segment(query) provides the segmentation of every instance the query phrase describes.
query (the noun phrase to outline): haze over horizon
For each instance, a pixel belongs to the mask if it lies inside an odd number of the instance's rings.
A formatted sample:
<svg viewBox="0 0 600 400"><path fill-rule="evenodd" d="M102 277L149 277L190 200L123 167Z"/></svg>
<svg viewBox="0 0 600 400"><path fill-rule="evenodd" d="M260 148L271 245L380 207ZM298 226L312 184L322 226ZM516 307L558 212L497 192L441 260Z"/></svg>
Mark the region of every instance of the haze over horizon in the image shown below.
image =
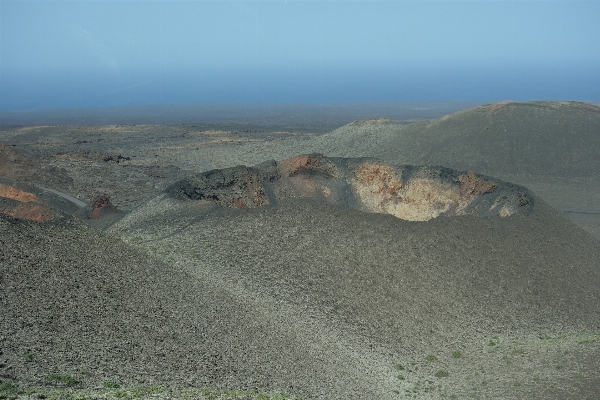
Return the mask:
<svg viewBox="0 0 600 400"><path fill-rule="evenodd" d="M457 2L453 1L393 2L283 1L255 2L106 1L102 2L30 1L0 1L0 111L163 104L380 102L410 100L599 100L600 77L596 72L600 64L597 40L600 35L600 2L586 1Z"/></svg>

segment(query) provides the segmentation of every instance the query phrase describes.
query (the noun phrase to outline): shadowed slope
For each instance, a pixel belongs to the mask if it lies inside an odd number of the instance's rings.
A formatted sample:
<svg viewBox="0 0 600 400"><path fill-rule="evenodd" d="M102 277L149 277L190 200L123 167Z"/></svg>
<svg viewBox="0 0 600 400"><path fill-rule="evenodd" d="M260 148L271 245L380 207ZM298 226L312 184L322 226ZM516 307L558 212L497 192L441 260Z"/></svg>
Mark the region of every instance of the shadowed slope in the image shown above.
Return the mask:
<svg viewBox="0 0 600 400"><path fill-rule="evenodd" d="M36 158L30 155L22 153L12 147L0 142L0 177L35 183L49 184L62 183L72 181L72 179L65 170L44 165Z"/></svg>
<svg viewBox="0 0 600 400"><path fill-rule="evenodd" d="M15 179L31 178L39 167L37 163L32 159L27 157L23 154L9 146L6 145L0 142L0 176L11 177Z"/></svg>

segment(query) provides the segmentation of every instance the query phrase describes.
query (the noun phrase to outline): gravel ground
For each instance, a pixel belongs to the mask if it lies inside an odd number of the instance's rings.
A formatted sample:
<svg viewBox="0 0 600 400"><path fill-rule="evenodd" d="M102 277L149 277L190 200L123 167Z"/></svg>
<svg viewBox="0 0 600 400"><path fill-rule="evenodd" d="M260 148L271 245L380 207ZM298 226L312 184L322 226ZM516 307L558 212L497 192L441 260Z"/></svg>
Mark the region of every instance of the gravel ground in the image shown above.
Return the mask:
<svg viewBox="0 0 600 400"><path fill-rule="evenodd" d="M535 216L503 218L442 217L425 223L401 221L390 216L360 213L346 208L300 200L281 203L278 207L247 210L224 210L206 202L181 202L164 195L155 199L118 222L110 230L129 243L176 264L205 281L226 282L225 288L279 319L291 314L308 319L315 327L296 321L294 331L311 336L327 352L328 347L316 338L335 334L335 341L355 350L343 356L346 364L363 364L358 368L375 376L393 378L370 381L388 392L372 398L385 398L409 392L419 398L439 398L446 396L489 398L562 398L575 393L582 398L600 391L596 375L600 316L598 312L597 263L600 252L598 242L537 199ZM404 368L391 371L381 367L399 364ZM438 358L434 363L426 360L430 353ZM450 376L436 377L439 371L447 371ZM462 352L460 357L451 356L456 351ZM338 398L330 393L323 398ZM329 327L324 332L316 327Z"/></svg>
<svg viewBox="0 0 600 400"><path fill-rule="evenodd" d="M1 303L0 340L2 359L0 378L23 388L48 388L58 383L46 380L52 374L66 374L81 382L74 388L93 388L113 380L123 386L160 385L176 388L205 387L287 392L306 397L374 398L381 389L367 378L369 372L358 368L361 364L346 364L344 353L355 351L352 347L338 353L340 343L324 329L318 345L314 338L295 330L299 316L292 311L284 315L270 316L271 309L248 304L244 296L226 289L226 282L199 279L172 262L164 262L136 250L71 218L41 224L0 216ZM392 369L388 362L382 362L378 367Z"/></svg>

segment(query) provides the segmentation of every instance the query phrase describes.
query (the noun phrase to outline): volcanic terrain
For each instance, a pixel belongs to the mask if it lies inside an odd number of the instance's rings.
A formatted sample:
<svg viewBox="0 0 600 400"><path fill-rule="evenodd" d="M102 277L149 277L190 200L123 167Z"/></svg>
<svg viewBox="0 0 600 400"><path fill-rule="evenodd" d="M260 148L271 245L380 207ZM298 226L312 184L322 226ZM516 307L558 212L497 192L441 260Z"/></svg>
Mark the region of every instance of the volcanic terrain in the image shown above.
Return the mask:
<svg viewBox="0 0 600 400"><path fill-rule="evenodd" d="M444 398L595 398L600 391L600 244L595 211L600 210L598 161L600 109L590 104L571 102L503 103L473 108L429 121L410 123L382 119L357 121L329 132L301 132L285 127L214 125L136 125L4 127L0 137L0 261L0 396L39 398L291 398L349 399Z"/></svg>

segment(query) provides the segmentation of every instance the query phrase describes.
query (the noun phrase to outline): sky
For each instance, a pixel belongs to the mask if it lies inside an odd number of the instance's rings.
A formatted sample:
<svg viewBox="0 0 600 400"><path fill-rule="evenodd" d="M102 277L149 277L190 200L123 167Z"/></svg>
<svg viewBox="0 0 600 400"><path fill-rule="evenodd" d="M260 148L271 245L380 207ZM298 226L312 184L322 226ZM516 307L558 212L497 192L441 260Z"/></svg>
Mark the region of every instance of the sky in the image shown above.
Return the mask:
<svg viewBox="0 0 600 400"><path fill-rule="evenodd" d="M600 1L190 1L0 1L0 111L155 104L288 103L371 102L411 100L600 100Z"/></svg>

